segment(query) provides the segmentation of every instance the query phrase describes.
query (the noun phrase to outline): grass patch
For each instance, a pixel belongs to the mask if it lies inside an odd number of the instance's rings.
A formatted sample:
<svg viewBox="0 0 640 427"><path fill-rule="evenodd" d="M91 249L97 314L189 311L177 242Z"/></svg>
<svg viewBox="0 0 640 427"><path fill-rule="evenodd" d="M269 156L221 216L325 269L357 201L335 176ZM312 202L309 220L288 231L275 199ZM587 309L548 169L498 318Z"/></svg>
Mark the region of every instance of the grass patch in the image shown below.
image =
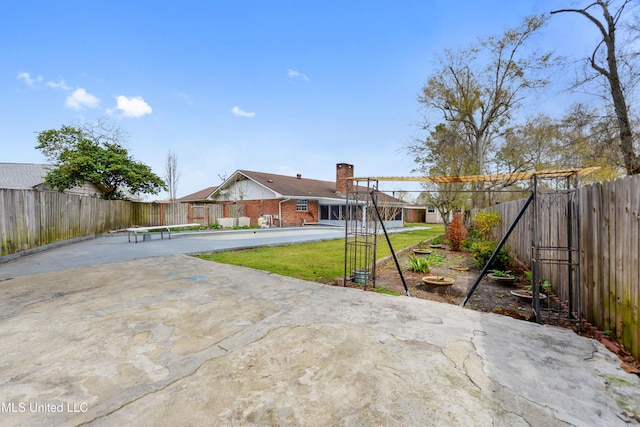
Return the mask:
<svg viewBox="0 0 640 427"><path fill-rule="evenodd" d="M272 246L241 250L198 255L200 259L253 268L295 278L329 284L333 282L335 278L340 277L344 274L344 257L345 245L344 238L324 241L283 246ZM425 240L441 235L444 231L444 225L432 225L430 229L424 230L415 230L399 233L390 234L390 239L396 252ZM378 236L377 259L391 255L388 245L384 236Z"/></svg>
<svg viewBox="0 0 640 427"><path fill-rule="evenodd" d="M386 288L382 286L378 286L380 287L373 288L372 291L378 293L396 296L399 296L403 294L401 294L392 290Z"/></svg>

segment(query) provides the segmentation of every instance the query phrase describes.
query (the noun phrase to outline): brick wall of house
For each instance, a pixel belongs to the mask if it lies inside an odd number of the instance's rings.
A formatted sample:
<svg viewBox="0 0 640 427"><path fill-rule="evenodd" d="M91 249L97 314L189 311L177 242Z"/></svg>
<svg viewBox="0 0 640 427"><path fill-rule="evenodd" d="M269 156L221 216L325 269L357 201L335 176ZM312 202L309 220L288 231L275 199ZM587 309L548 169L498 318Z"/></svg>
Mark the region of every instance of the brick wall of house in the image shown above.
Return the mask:
<svg viewBox="0 0 640 427"><path fill-rule="evenodd" d="M318 221L319 215L318 201L312 200L308 201L308 212L296 212L296 200L290 200L282 204L282 208L283 226L297 226L302 225L303 221L309 223Z"/></svg>
<svg viewBox="0 0 640 427"><path fill-rule="evenodd" d="M240 211L242 216L250 217L250 225L257 226L259 217L264 214L273 216L275 226L280 226L280 224L275 218L279 213L279 202L283 199L269 199L265 200L247 200L236 203L241 206ZM308 201L308 212L296 212L296 200L292 199L283 203L281 209L283 221L282 226L300 226L304 220L306 222L317 222L319 218L319 206L317 201L313 200ZM233 208L230 208L231 202L223 202L224 206L224 216L236 216L232 214Z"/></svg>

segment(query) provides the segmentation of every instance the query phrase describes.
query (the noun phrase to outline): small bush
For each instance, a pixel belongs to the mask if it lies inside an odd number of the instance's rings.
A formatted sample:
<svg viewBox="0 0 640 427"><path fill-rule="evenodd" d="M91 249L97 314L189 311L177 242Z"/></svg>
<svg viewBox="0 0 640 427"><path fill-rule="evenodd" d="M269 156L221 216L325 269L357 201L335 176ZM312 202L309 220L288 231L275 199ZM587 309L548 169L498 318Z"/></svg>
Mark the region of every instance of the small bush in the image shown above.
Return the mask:
<svg viewBox="0 0 640 427"><path fill-rule="evenodd" d="M478 230L472 226L467 231L467 240L465 243L466 246L469 241L468 246L470 246L472 242L478 240L482 240L482 236Z"/></svg>
<svg viewBox="0 0 640 427"><path fill-rule="evenodd" d="M425 256L424 258L429 266L440 266L444 264L445 260L445 255L441 252L435 252L433 253Z"/></svg>
<svg viewBox="0 0 640 427"><path fill-rule="evenodd" d="M438 245L443 243L444 241L444 239L440 236L434 238L428 243L431 245Z"/></svg>
<svg viewBox="0 0 640 427"><path fill-rule="evenodd" d="M472 218L472 222L474 226L477 231L484 239L488 240L492 237L491 234L493 228L500 226L502 223L502 216L498 212L494 211L482 211L475 214Z"/></svg>
<svg viewBox="0 0 640 427"><path fill-rule="evenodd" d="M464 241L467 235L467 230L462 220L462 216L458 213L456 213L448 227L447 231L446 236L450 243L452 251L460 251L462 247Z"/></svg>
<svg viewBox="0 0 640 427"><path fill-rule="evenodd" d="M416 272L429 273L430 271L428 260L424 258L419 258L411 256L409 256L410 266L409 268L411 272L412 271Z"/></svg>
<svg viewBox="0 0 640 427"><path fill-rule="evenodd" d="M479 268L483 268L486 264L498 245L496 242L488 240L475 241L471 246L471 250ZM507 266L511 263L511 258L505 246L499 252L489 268L497 270L505 270Z"/></svg>

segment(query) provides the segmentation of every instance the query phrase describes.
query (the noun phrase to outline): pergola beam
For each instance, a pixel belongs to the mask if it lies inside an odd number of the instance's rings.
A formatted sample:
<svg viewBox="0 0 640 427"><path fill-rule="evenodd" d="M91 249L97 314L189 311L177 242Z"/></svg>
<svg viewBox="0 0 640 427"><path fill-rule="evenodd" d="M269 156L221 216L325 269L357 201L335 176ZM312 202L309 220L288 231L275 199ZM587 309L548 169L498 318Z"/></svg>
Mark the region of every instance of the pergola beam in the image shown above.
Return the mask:
<svg viewBox="0 0 640 427"><path fill-rule="evenodd" d="M426 176L418 177L414 176L404 177L349 177L348 180L352 180L357 182L376 181L397 181L420 182L447 183L491 182L512 181L522 181L531 179L535 176L546 178L558 178L574 176L586 176L600 169L600 167L590 167L586 168L582 168L555 170L549 170L530 172L521 172L502 174L479 175L459 176Z"/></svg>

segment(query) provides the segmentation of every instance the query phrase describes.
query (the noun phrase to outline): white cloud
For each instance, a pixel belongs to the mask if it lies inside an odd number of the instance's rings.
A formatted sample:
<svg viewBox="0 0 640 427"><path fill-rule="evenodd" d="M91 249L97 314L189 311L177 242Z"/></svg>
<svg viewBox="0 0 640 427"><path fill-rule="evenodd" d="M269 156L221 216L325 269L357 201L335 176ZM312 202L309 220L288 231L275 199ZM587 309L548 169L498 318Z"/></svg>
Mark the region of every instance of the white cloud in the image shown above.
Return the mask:
<svg viewBox="0 0 640 427"><path fill-rule="evenodd" d="M251 117L255 116L256 113L254 112L246 112L241 109L237 106L235 106L230 110L234 113L233 114L239 117Z"/></svg>
<svg viewBox="0 0 640 427"><path fill-rule="evenodd" d="M289 79L290 78L301 78L306 81L309 81L309 78L304 74L303 74L296 70L289 69L288 72Z"/></svg>
<svg viewBox="0 0 640 427"><path fill-rule="evenodd" d="M64 80L65 79L62 79L58 82L49 81L45 84L50 87L54 89L56 89L71 90L72 88L68 86L67 85Z"/></svg>
<svg viewBox="0 0 640 427"><path fill-rule="evenodd" d="M31 78L30 74L26 72L22 72L18 74L16 78L24 80L25 84L29 86L33 87L36 82L41 82L43 77L39 76L35 78Z"/></svg>
<svg viewBox="0 0 640 427"><path fill-rule="evenodd" d="M89 108L93 108L97 107L99 103L99 99L93 95L87 93L85 89L77 88L72 94L67 97L65 105L70 108L77 110L79 110L85 107Z"/></svg>
<svg viewBox="0 0 640 427"><path fill-rule="evenodd" d="M136 97L128 98L125 96L121 95L117 97L117 104L116 109L121 110L125 117L141 117L147 114L152 114L152 109L149 104L146 103L142 97Z"/></svg>

